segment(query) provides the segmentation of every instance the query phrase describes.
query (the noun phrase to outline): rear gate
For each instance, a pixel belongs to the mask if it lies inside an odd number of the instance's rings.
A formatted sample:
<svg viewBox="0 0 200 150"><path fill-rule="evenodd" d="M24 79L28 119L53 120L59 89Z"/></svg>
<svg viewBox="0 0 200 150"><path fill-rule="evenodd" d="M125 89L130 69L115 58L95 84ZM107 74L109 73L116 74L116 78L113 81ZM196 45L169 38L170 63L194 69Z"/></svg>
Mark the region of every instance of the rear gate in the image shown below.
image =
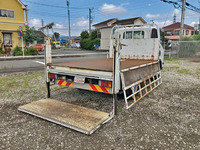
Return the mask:
<svg viewBox="0 0 200 150"><path fill-rule="evenodd" d="M19 107L18 110L35 116L52 122L61 125L89 135L91 134L102 125L111 119L112 119L113 115L111 115L108 113L80 106L64 102L59 101L52 99L46 98L48 99L44 99L24 105Z"/></svg>

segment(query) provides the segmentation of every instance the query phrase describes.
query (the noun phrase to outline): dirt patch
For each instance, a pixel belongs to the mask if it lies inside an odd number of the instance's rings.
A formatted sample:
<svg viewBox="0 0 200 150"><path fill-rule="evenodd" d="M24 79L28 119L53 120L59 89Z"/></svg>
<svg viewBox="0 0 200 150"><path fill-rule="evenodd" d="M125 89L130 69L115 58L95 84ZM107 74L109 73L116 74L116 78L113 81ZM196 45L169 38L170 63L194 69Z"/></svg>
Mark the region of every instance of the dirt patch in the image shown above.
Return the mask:
<svg viewBox="0 0 200 150"><path fill-rule="evenodd" d="M44 73L25 73L5 75L0 77L0 121L0 149L53 149L81 149L139 149L200 149L200 128L199 124L200 120L200 106L199 102L200 94L200 63L183 60L175 60L173 61L166 61L164 67L162 74L163 84L157 88L128 110L124 109L124 102L123 98L119 98L118 103L118 115L90 136L86 135L32 116L22 113L17 110L19 106L45 97L45 90ZM107 112L111 112L112 97L109 95L82 90L69 88L58 90L58 86L53 86L52 98L73 103Z"/></svg>

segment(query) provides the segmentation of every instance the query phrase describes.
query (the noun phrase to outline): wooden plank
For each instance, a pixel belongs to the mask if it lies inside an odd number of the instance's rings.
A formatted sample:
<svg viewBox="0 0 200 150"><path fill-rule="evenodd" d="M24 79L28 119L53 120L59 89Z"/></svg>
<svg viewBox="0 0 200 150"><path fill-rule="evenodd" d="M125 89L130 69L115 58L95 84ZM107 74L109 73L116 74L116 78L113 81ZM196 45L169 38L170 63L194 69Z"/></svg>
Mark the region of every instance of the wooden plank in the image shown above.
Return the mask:
<svg viewBox="0 0 200 150"><path fill-rule="evenodd" d="M109 120L109 113L107 113L99 111L84 107L72 104L59 101L51 99L44 99L34 102L21 106L20 106L18 110L38 117L64 126L82 132L82 133L91 134L102 124L108 120Z"/></svg>

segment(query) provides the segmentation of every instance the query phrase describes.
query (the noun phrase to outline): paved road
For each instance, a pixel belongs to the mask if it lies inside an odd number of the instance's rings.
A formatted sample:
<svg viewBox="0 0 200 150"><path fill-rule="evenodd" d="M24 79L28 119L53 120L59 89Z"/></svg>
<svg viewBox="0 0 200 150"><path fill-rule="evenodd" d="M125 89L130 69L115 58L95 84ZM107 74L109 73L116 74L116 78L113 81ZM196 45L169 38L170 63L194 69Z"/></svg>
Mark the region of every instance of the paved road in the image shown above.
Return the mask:
<svg viewBox="0 0 200 150"><path fill-rule="evenodd" d="M74 49L65 48L61 48L59 49L52 49L52 55L55 54L76 54L89 53L93 53L106 52L104 51L96 51L88 50ZM43 55L44 54L44 50L43 52L39 52L40 55Z"/></svg>
<svg viewBox="0 0 200 150"><path fill-rule="evenodd" d="M44 63L44 60L42 59L33 59L29 60L19 60L5 61L1 61L0 64L0 74L7 73L20 72L35 71L42 70L44 69L44 65L41 63ZM60 62L77 61L85 60L98 59L103 59L107 57L107 55L90 55L92 56L76 57L58 58L54 58L52 59L53 63Z"/></svg>

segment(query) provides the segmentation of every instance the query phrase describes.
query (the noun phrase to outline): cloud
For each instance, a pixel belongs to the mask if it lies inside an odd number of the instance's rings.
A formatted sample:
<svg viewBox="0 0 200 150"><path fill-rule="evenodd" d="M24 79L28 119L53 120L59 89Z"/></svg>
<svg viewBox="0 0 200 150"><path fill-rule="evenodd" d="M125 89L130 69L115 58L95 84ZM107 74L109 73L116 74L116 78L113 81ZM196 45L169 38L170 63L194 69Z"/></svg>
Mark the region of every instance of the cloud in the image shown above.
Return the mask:
<svg viewBox="0 0 200 150"><path fill-rule="evenodd" d="M195 21L197 18L199 21L199 13L195 12L191 10L187 10L189 11L186 11L185 16L185 18L189 19L192 18L194 19L195 17Z"/></svg>
<svg viewBox="0 0 200 150"><path fill-rule="evenodd" d="M161 28L165 26L169 25L173 23L171 20L168 20L164 21L155 21L153 22Z"/></svg>
<svg viewBox="0 0 200 150"><path fill-rule="evenodd" d="M86 21L84 17L79 17L81 18L77 18L77 22L74 24L72 25L75 26L80 27L84 27L89 25L89 21L87 19Z"/></svg>
<svg viewBox="0 0 200 150"><path fill-rule="evenodd" d="M55 24L55 28L59 29L63 29L66 28L66 26L65 28L63 24Z"/></svg>
<svg viewBox="0 0 200 150"><path fill-rule="evenodd" d="M119 6L117 6L113 4L109 4L105 3L105 5L104 3L100 10L102 14L107 16L112 15L123 15L127 13L127 11L123 6L128 3L123 3Z"/></svg>
<svg viewBox="0 0 200 150"><path fill-rule="evenodd" d="M150 19L155 18L159 18L160 16L160 14L148 14L147 13L146 18Z"/></svg>
<svg viewBox="0 0 200 150"><path fill-rule="evenodd" d="M40 19L33 19L29 20L29 26L33 27L38 28L42 27L42 23Z"/></svg>
<svg viewBox="0 0 200 150"><path fill-rule="evenodd" d="M173 17L176 13L176 15L180 15L180 13L181 15L180 10L176 9L175 8L172 14Z"/></svg>
<svg viewBox="0 0 200 150"><path fill-rule="evenodd" d="M195 24L197 24L199 23L194 21L189 24L189 25L194 27Z"/></svg>
<svg viewBox="0 0 200 150"><path fill-rule="evenodd" d="M129 5L128 1L127 3L123 3L119 5L122 7L128 5Z"/></svg>
<svg viewBox="0 0 200 150"><path fill-rule="evenodd" d="M149 8L152 4L148 4Z"/></svg>

